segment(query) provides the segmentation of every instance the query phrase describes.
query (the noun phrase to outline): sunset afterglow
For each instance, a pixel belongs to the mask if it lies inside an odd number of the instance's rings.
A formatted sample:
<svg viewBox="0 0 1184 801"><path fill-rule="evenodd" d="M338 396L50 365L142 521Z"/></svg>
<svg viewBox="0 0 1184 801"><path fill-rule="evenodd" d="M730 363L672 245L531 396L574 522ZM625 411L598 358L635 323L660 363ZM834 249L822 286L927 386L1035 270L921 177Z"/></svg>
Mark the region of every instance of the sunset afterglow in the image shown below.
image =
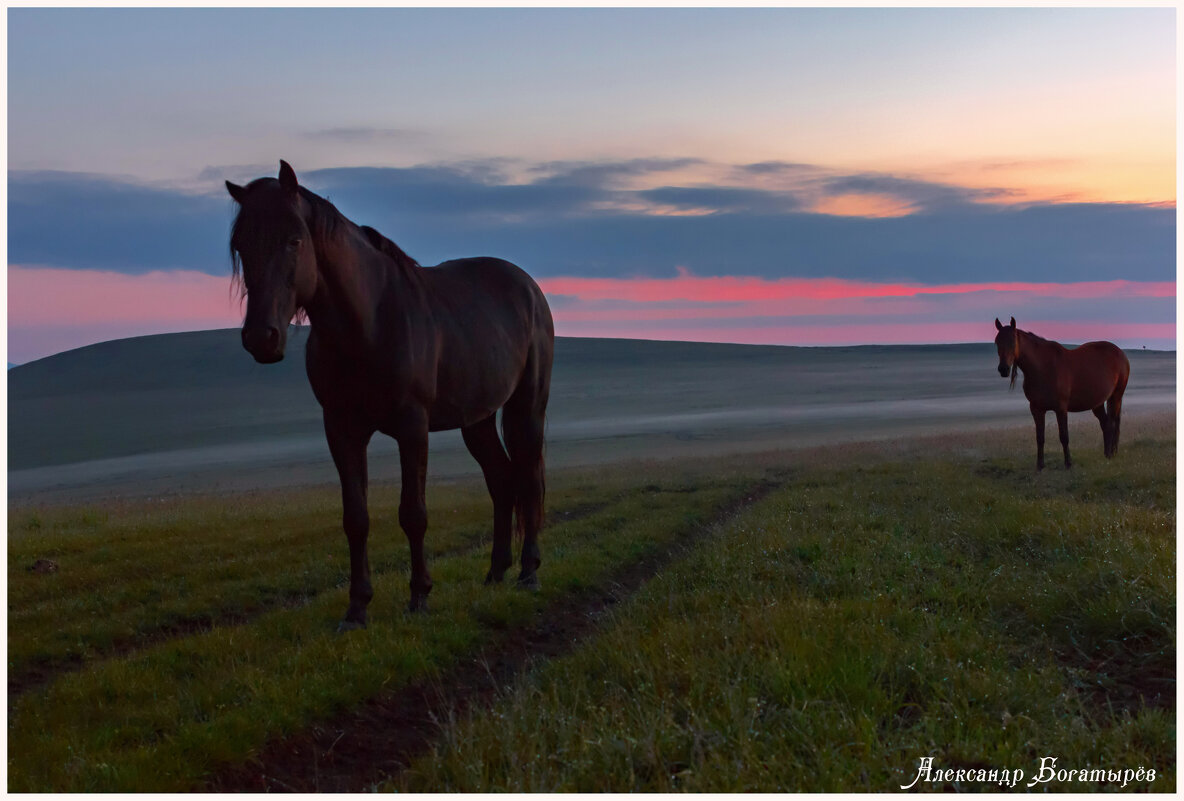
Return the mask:
<svg viewBox="0 0 1184 801"><path fill-rule="evenodd" d="M229 289L228 228L233 209L222 185L274 174L280 157L353 221L378 228L424 264L469 255L503 255L533 274L552 300L559 335L806 344L990 341L995 317L1015 315L1046 336L1076 341L1107 336L1127 345L1175 348L1176 14L1172 8L783 9L13 9L9 15L9 361L21 362L116 336L239 325L242 311ZM318 57L308 60L296 46L316 32Z"/></svg>

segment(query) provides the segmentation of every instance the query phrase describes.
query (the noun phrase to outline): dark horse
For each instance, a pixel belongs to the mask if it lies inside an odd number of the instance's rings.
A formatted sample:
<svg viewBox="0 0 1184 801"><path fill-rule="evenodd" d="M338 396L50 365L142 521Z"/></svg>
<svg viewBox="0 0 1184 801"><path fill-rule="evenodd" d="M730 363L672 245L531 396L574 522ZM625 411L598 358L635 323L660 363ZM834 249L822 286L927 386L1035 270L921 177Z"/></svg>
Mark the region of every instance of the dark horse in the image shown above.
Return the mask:
<svg viewBox="0 0 1184 801"><path fill-rule="evenodd" d="M311 328L306 347L306 370L313 391L322 408L327 442L341 481L344 528L351 552L350 602L341 628L364 628L372 591L368 559L367 446L376 430L398 441L402 476L399 521L409 541L411 557L411 611L423 610L432 585L423 550L427 519L425 491L429 431L460 428L466 445L482 469L494 505L492 559L486 582L499 582L512 564L511 533L513 516L522 539L520 585L535 588L541 559L537 540L544 514L544 420L550 385L554 340L553 322L546 299L536 283L519 267L495 258L463 258L425 269L374 229L354 225L329 202L299 185L293 169L282 160L278 179L260 178L243 187L227 181L227 189L239 206L230 241L234 271L246 293L247 307L241 334L243 347L261 364L283 359L288 326L295 315L306 314ZM496 431L495 414L501 408L504 449Z"/></svg>
<svg viewBox="0 0 1184 801"><path fill-rule="evenodd" d="M1066 469L1071 467L1068 440L1068 412L1092 411L1101 424L1106 459L1112 457L1118 448L1122 398L1129 376L1129 361L1121 349L1107 341L1089 342L1072 349L1017 328L1014 316L1006 327L996 317L995 324L998 332L995 341L1000 359L998 369L1001 376L1010 377L1013 388L1017 369L1024 373L1023 389L1035 421L1037 448L1037 470L1044 468L1044 433L1046 412L1052 410L1056 416Z"/></svg>

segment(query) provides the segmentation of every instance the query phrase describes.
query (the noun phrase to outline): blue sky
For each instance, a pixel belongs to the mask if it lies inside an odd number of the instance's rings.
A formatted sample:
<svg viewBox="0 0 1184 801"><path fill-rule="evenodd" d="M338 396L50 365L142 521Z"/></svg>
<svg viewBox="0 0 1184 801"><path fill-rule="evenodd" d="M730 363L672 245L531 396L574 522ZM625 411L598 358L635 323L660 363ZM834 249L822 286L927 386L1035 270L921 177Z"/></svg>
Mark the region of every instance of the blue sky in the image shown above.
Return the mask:
<svg viewBox="0 0 1184 801"><path fill-rule="evenodd" d="M203 324L233 324L237 310L221 308L175 319L98 320L86 331L54 322L69 310L48 305L70 270L104 274L126 294L125 278L163 271L181 282L227 276L226 234L232 209L221 182L273 175L280 157L352 219L377 226L425 263L479 252L511 258L542 279L617 279L623 304L633 279L696 277L780 281L830 279L886 284L1144 282L1109 312L1074 288L1034 303L1032 294L976 295L986 340L1009 304L1035 311L1048 336L1078 337L1093 324L1108 337L1174 343L1174 303L1161 285L1175 279L1175 10L1163 9L620 9L500 10L464 9L13 9L9 11L9 358L17 361L96 338ZM842 308L829 308L812 329L809 310L766 308L749 326L724 326L689 304L682 318L605 311L587 298L563 296L559 333L797 342L842 341ZM892 342L916 339L915 321L849 307L851 335ZM936 320L968 315L963 299L912 307ZM977 328L933 328L933 339L978 339Z"/></svg>

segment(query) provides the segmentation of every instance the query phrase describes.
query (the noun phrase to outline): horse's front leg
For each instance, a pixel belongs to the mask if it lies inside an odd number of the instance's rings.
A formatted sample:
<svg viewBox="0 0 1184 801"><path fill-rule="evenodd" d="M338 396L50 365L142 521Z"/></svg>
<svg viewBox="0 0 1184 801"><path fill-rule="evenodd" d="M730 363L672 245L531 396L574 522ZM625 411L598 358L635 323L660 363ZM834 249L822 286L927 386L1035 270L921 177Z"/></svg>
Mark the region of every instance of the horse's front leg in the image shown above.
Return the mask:
<svg viewBox="0 0 1184 801"><path fill-rule="evenodd" d="M402 487L399 511L399 520L408 540L411 559L411 571L409 612L426 611L426 601L432 587L432 582L426 563L424 552L424 539L427 527L427 515L425 495L428 448L428 425L426 412L400 428L398 439L402 479Z"/></svg>
<svg viewBox="0 0 1184 801"><path fill-rule="evenodd" d="M356 425L348 414L334 413L325 410L324 423L328 445L340 478L343 508L343 525L349 545L351 566L349 595L350 601L345 617L339 625L338 632L366 627L367 607L373 595L367 549L369 522L367 503L367 466L366 449L372 432Z"/></svg>
<svg viewBox="0 0 1184 801"><path fill-rule="evenodd" d="M1069 441L1068 420L1067 411L1063 410L1055 410L1058 427L1060 441L1062 445L1064 456L1064 461L1066 469L1071 468L1071 462L1069 450Z"/></svg>

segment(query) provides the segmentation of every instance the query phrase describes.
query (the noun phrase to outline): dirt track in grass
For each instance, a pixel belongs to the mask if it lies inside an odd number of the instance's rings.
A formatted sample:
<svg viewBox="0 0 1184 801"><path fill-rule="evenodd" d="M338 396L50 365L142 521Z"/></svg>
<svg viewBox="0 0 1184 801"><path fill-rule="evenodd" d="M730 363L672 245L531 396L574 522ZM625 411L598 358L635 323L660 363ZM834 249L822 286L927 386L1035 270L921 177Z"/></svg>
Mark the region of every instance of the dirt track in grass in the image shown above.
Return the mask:
<svg viewBox="0 0 1184 801"><path fill-rule="evenodd" d="M674 546L634 564L617 574L610 590L600 590L561 600L539 614L530 626L502 632L493 642L435 679L414 684L394 694L369 701L361 708L268 745L256 758L214 777L204 789L213 792L363 792L397 775L415 757L427 751L444 723L491 704L498 694L534 663L567 653L595 633L605 612L638 590L648 579L749 505L760 500L778 485L771 480L754 485L744 498L718 511L714 518Z"/></svg>

